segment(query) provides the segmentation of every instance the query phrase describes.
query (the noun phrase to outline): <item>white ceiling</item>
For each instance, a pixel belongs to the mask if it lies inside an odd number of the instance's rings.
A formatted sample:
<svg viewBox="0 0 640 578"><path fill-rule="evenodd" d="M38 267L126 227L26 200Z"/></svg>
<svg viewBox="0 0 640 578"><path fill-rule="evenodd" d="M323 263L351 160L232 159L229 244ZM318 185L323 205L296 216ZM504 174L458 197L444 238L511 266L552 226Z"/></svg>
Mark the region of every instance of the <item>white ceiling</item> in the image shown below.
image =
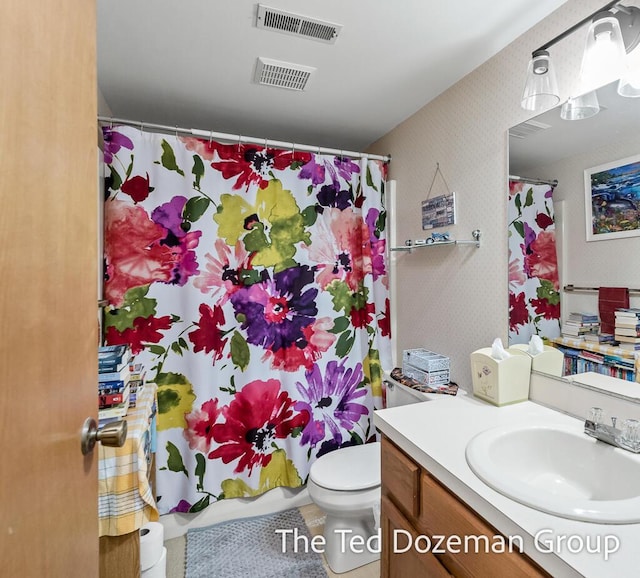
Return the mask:
<svg viewBox="0 0 640 578"><path fill-rule="evenodd" d="M98 84L114 117L119 118L350 150L362 150L473 70L567 0L439 0L264 0L267 6L344 25L334 45L255 27L257 6L256 0L98 0ZM257 85L252 80L258 56L317 68L304 92Z"/></svg>

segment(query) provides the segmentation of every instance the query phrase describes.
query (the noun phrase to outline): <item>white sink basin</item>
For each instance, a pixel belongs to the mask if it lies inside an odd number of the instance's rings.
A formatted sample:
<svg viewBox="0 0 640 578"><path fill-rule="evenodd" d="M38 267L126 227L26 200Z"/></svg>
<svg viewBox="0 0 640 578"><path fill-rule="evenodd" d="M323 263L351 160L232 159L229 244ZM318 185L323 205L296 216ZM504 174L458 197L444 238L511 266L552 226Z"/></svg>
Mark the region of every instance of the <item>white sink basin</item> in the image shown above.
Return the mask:
<svg viewBox="0 0 640 578"><path fill-rule="evenodd" d="M640 457L591 438L575 427L554 425L504 426L484 431L473 438L466 447L466 459L472 471L486 484L507 497L538 510L562 517L589 522L623 524L640 522Z"/></svg>

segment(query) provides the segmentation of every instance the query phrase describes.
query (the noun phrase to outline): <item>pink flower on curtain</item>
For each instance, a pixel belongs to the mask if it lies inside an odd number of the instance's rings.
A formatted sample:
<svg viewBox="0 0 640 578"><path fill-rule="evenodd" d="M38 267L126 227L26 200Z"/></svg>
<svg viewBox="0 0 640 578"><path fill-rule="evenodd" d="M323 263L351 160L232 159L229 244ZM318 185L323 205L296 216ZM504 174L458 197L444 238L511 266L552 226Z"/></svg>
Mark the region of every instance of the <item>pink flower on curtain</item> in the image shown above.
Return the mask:
<svg viewBox="0 0 640 578"><path fill-rule="evenodd" d="M336 208L328 208L318 218L316 225L318 229L316 242L311 245L308 250L310 258L318 264L318 272L317 281L324 289L335 280L344 281L352 291L357 291L360 283L366 275L371 273L372 269L370 249L365 241L369 239L369 229L359 213L355 212L350 207L342 211Z"/></svg>
<svg viewBox="0 0 640 578"><path fill-rule="evenodd" d="M222 309L219 305L214 305L213 310L209 305L202 303L199 307L200 319L196 324L198 328L188 333L188 336L194 345L194 352L204 351L206 353L214 352L213 359L214 363L218 360L222 359L223 350L227 342L227 338L223 338L223 332L220 327L225 323L224 313Z"/></svg>
<svg viewBox="0 0 640 578"><path fill-rule="evenodd" d="M309 411L302 411L294 414L294 402L285 391L280 391L280 382L274 378L266 381L257 380L250 382L237 392L230 404L222 409L224 422L212 425L213 437L219 446L208 454L209 459L220 458L226 464L238 459L234 472L239 473L247 468L250 474L254 466L265 467L270 462L276 441L289 437L295 429L305 427L309 420Z"/></svg>
<svg viewBox="0 0 640 578"><path fill-rule="evenodd" d="M222 412L222 408L218 408L219 400L216 398L203 403L200 409L196 409L190 413L185 414L185 420L187 424L187 428L183 431L183 435L192 450L197 450L205 454L209 452L213 443L213 426Z"/></svg>
<svg viewBox="0 0 640 578"><path fill-rule="evenodd" d="M333 320L328 317L316 319L310 326L304 327L302 331L306 345L302 349L295 344L275 350L267 350L263 358L264 362L270 360L272 368L293 373L301 367L309 368L335 343L336 337L331 331L334 326Z"/></svg>
<svg viewBox="0 0 640 578"><path fill-rule="evenodd" d="M217 143L212 143L220 160L212 162L211 166L222 174L225 179L237 178L232 189L237 190L243 188L247 189L251 184L256 184L261 188L266 188L270 178L269 171L274 170L282 171L295 163L300 164L306 163L311 157L310 153L268 148L263 148L253 145L224 145Z"/></svg>
<svg viewBox="0 0 640 578"><path fill-rule="evenodd" d="M354 369L345 367L347 359L343 359L340 363L333 361L328 362L323 376L320 368L316 365L305 373L306 383L297 382L296 386L303 400L295 403L295 409L308 413L310 419L302 432L301 443L314 446L323 441L327 435L339 445L343 442L342 430L351 431L361 418L369 413L369 408L356 401L366 396L368 390L361 386L363 379L362 365L358 362Z"/></svg>
<svg viewBox="0 0 640 578"><path fill-rule="evenodd" d="M211 292L214 297L219 291L224 291L220 298L220 305L224 304L232 294L243 286L241 278L242 272L251 270L251 255L246 251L243 241L238 241L233 249L226 244L223 239L216 239L214 246L217 253L217 258L209 253L205 255L206 263L205 267L206 271L201 273L194 281L194 285L203 293Z"/></svg>
<svg viewBox="0 0 640 578"><path fill-rule="evenodd" d="M138 317L134 319L132 328L126 328L122 332L112 325L106 328L105 340L109 345L124 344L129 344L134 355L140 353L148 344L159 343L164 336L160 331L169 329L172 323L170 316L164 316L157 318L153 316L148 317Z"/></svg>
<svg viewBox="0 0 640 578"><path fill-rule="evenodd" d="M518 330L518 326L528 323L529 319L529 314L527 308L526 298L524 293L514 294L516 293L509 293L509 321L510 329L517 332Z"/></svg>
<svg viewBox="0 0 640 578"><path fill-rule="evenodd" d="M525 254L524 259L524 267L525 271L529 277L535 277L552 282L555 289L559 289L555 236L555 231L542 231L537 236L528 246L528 250Z"/></svg>
<svg viewBox="0 0 640 578"><path fill-rule="evenodd" d="M522 265L521 261L517 259L514 259L509 262L508 277L509 283L512 288L517 288L526 282L527 277L522 270Z"/></svg>
<svg viewBox="0 0 640 578"><path fill-rule="evenodd" d="M166 229L151 220L144 209L140 206L117 200L110 200L105 203L105 213L104 222L106 274L105 287L105 296L114 307L121 306L125 293L131 288L147 285L155 281L169 282L173 275L173 271L176 264L176 257L171 248L160 243L166 237Z"/></svg>
<svg viewBox="0 0 640 578"><path fill-rule="evenodd" d="M155 188L150 186L149 174L147 172L145 177L138 175L134 176L126 180L120 187L122 192L129 195L135 203L144 201Z"/></svg>
<svg viewBox="0 0 640 578"><path fill-rule="evenodd" d="M205 160L212 161L214 158L217 146L216 142L194 137L179 137L179 140L183 142L187 150L194 152Z"/></svg>

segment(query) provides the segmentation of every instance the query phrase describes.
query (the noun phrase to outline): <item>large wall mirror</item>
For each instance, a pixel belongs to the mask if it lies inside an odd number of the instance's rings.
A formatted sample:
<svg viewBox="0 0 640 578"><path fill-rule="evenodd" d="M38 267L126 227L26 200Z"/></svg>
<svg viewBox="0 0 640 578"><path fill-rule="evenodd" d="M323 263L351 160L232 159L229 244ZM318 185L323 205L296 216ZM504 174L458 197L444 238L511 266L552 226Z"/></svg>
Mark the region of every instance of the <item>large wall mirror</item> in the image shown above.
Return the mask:
<svg viewBox="0 0 640 578"><path fill-rule="evenodd" d="M509 174L524 178L526 182L557 181L552 197L553 212L555 216L556 239L559 282L560 315L564 321L571 312L599 312L599 288L630 288L630 307L640 307L640 233L620 238L613 235L600 235L589 240L587 232L588 214L585 191L585 171L634 157L640 160L640 98L623 98L616 93L617 83L599 88L597 95L600 107L598 114L579 120L563 120L560 105L509 130ZM627 182L624 202L640 209L640 180L636 189ZM529 342L529 334L518 335L510 331L509 344ZM607 198L611 201L621 200L612 194ZM586 289L570 291L569 285Z"/></svg>

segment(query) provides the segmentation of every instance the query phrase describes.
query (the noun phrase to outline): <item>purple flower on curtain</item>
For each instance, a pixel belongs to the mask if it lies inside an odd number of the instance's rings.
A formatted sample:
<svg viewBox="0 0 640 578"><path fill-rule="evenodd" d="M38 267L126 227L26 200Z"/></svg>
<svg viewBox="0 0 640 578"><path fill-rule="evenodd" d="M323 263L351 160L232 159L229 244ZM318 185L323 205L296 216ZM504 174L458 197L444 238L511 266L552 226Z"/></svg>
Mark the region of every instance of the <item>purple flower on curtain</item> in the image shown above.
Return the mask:
<svg viewBox="0 0 640 578"><path fill-rule="evenodd" d="M348 158L338 156L334 157L317 155L313 155L307 163L300 168L299 179L311 180L313 187L325 182L327 172L335 189L340 191L340 184L339 179L341 178L348 182L351 181L353 173L359 173L360 169L359 165Z"/></svg>
<svg viewBox="0 0 640 578"><path fill-rule="evenodd" d="M234 397L230 404L222 409L224 422L212 425L213 439L221 444L208 454L209 459L221 458L225 464L235 460L239 460L234 472L239 473L246 469L251 473L254 466L265 467L271 460L271 454L277 449L276 441L290 436L296 429L306 427L310 414L304 410L294 414L294 402L285 391L280 391L280 382L274 378L266 381L257 380L246 384Z"/></svg>
<svg viewBox="0 0 640 578"><path fill-rule="evenodd" d="M104 140L103 150L104 162L110 165L113 161L113 156L122 148L133 150L134 146L132 141L126 136L117 131L103 126L103 142Z"/></svg>
<svg viewBox="0 0 640 578"><path fill-rule="evenodd" d="M365 221L369 230L369 238L371 254L371 259L373 279L375 280L386 275L385 257L386 247L386 240L379 238L378 225L381 210L373 208L368 211ZM387 286L387 280L385 277L383 280L384 285Z"/></svg>
<svg viewBox="0 0 640 578"><path fill-rule="evenodd" d="M354 162L348 157L336 156L334 159L334 164L337 169L338 175L342 178L347 181L351 181L353 173L360 173L360 168L358 164Z"/></svg>
<svg viewBox="0 0 640 578"><path fill-rule="evenodd" d="M300 179L307 180L311 180L313 186L315 186L324 183L325 179L325 169L324 162L317 163L315 158L323 158L312 155L309 161L301 167L298 177Z"/></svg>
<svg viewBox="0 0 640 578"><path fill-rule="evenodd" d="M192 506L189 502L183 499L181 499L176 506L169 511L169 513L189 513Z"/></svg>
<svg viewBox="0 0 640 578"><path fill-rule="evenodd" d="M325 207L334 207L343 210L352 205L353 203L353 196L351 190L340 190L340 188L334 184L322 186L320 190L317 194L318 212L323 212Z"/></svg>
<svg viewBox="0 0 640 578"><path fill-rule="evenodd" d="M186 232L182 227L182 213L187 201L186 197L176 195L172 200L157 207L151 214L152 220L163 226L167 231L166 235L159 244L169 247L174 257L174 265L171 278L168 283L184 287L190 277L199 273L195 250L199 243L199 239L202 235L202 231L194 231Z"/></svg>
<svg viewBox="0 0 640 578"><path fill-rule="evenodd" d="M354 369L344 367L347 359L343 359L340 363L333 361L328 362L324 377L318 365L314 364L313 368L305 373L306 385L297 381L296 386L303 400L296 403L294 407L299 411L305 411L311 416L308 423L303 430L301 443L315 446L324 440L328 433L331 439L339 445L343 442L343 431L351 431L362 416L369 414L369 408L355 401L367 395L365 387L359 387L363 379L362 365L358 363Z"/></svg>
<svg viewBox="0 0 640 578"><path fill-rule="evenodd" d="M219 400L217 398L204 402L199 410L197 409L185 415L185 420L187 424L187 428L183 430L183 435L189 445L190 449L199 451L206 454L210 452L212 443L214 443L212 429L222 411L218 406Z"/></svg>
<svg viewBox="0 0 640 578"><path fill-rule="evenodd" d="M237 316L242 317L242 329L246 329L248 342L274 352L294 345L301 350L309 345L303 329L313 323L318 312L315 301L318 293L316 288L308 287L314 280L313 270L307 266L299 266L275 273L272 278L240 289L230 297Z"/></svg>

